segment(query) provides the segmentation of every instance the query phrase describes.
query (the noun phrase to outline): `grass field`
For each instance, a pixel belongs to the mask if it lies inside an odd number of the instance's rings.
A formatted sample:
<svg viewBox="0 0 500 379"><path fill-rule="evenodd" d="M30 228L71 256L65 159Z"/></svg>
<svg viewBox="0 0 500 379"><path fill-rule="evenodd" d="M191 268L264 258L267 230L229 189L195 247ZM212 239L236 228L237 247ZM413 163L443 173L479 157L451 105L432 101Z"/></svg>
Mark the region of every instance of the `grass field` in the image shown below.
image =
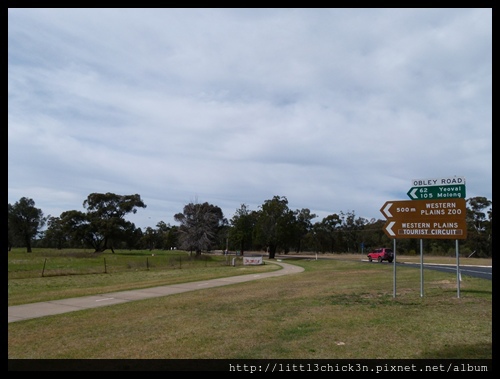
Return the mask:
<svg viewBox="0 0 500 379"><path fill-rule="evenodd" d="M420 270L407 267L398 268L395 298L393 294L393 265L361 262L364 257L345 254L328 260L304 259L286 261L306 268L302 273L128 303L17 322L8 324L8 359L15 359L263 359L492 359L492 281L463 276L460 285L461 297L457 298L456 275L429 270L424 274L424 297L420 293ZM224 257L213 257L214 264L201 260L191 266L186 265L181 268L118 266L123 268L113 273L78 274L41 277L40 265L50 253L34 251L32 256L21 251L9 252L9 305L70 296L76 296L233 275L261 270L280 269L272 263L260 266L228 266ZM30 277L27 260L41 258ZM455 263L454 257L436 257L431 260ZM114 257L118 260L131 258L120 252ZM396 257L400 259L419 261L420 257ZM78 265L89 258L79 257ZM475 259L476 265L489 263ZM139 260L152 253L144 252ZM427 263L432 257L425 257Z"/></svg>

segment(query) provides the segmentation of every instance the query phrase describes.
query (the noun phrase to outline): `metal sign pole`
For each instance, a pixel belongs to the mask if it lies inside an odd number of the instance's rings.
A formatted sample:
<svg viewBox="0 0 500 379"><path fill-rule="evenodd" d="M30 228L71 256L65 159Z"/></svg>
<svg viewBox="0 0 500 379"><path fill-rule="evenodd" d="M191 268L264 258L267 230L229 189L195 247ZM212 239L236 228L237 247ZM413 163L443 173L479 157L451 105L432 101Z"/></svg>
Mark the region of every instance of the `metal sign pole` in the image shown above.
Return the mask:
<svg viewBox="0 0 500 379"><path fill-rule="evenodd" d="M457 274L457 298L460 298L460 275L459 256L459 247L458 238L456 241L456 256Z"/></svg>
<svg viewBox="0 0 500 379"><path fill-rule="evenodd" d="M396 239L394 239L393 242L393 283L393 298L397 297L396 296L396 257L397 259L396 252Z"/></svg>
<svg viewBox="0 0 500 379"><path fill-rule="evenodd" d="M423 239L420 239L420 266L421 264L420 273L421 284L420 287L420 296L423 297Z"/></svg>

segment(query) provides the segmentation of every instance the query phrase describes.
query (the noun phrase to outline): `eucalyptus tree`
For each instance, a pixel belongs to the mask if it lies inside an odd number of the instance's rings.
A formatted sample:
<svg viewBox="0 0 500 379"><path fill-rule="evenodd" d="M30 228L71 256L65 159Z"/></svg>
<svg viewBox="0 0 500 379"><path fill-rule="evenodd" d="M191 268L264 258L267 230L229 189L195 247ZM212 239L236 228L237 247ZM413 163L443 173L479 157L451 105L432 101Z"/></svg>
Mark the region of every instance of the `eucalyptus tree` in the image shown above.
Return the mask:
<svg viewBox="0 0 500 379"><path fill-rule="evenodd" d="M13 228L11 228L10 221L8 221L8 236L7 240L8 246L8 251L10 252L15 243L16 237L14 233ZM9 206L9 211L10 213L10 208L11 206L9 203L8 208Z"/></svg>
<svg viewBox="0 0 500 379"><path fill-rule="evenodd" d="M35 207L34 199L23 197L13 205L8 204L8 237L14 240L9 242L9 247L15 241L17 241L25 246L28 253L32 252L32 240L40 234L41 229L45 224L46 220L41 209Z"/></svg>
<svg viewBox="0 0 500 379"><path fill-rule="evenodd" d="M163 221L161 221L156 224L156 229L148 226L142 234L141 245L150 250L157 249L169 249L175 245L173 242L173 237L174 232L172 226L169 225L171 224L167 224Z"/></svg>
<svg viewBox="0 0 500 379"><path fill-rule="evenodd" d="M164 222L165 221L161 221L156 224L157 246L158 249L170 249L169 242L171 239L172 230L172 226L171 225Z"/></svg>
<svg viewBox="0 0 500 379"><path fill-rule="evenodd" d="M332 214L325 217L319 222L315 223L312 228L316 250L323 253L330 252L334 252L338 244L337 241L339 240L338 229L342 222L342 221L338 214Z"/></svg>
<svg viewBox="0 0 500 379"><path fill-rule="evenodd" d="M141 248L141 241L143 236L143 232L140 227L136 227L134 223L126 221L124 227L122 231L122 236L115 247L120 248L125 248L129 250Z"/></svg>
<svg viewBox="0 0 500 379"><path fill-rule="evenodd" d="M295 250L298 254L298 252L302 251L302 242L311 231L312 229L312 220L318 216L312 212L307 208L302 209L297 209L294 213L294 219L295 221L293 227L293 237L295 244Z"/></svg>
<svg viewBox="0 0 500 379"><path fill-rule="evenodd" d="M124 243L130 247L136 244L141 235L133 223L125 220L125 216L130 213L136 213L138 208L147 208L139 194L129 195L119 195L112 193L91 193L83 203L83 207L86 208L86 212L74 210L63 212L60 216L61 226L66 233L71 237L72 245L76 247L80 245L89 246L94 248L95 252L102 252L110 248L113 254L115 246L120 246Z"/></svg>
<svg viewBox="0 0 500 379"><path fill-rule="evenodd" d="M270 259L274 259L278 248L282 248L286 252L290 246L294 220L294 213L288 208L288 201L286 197L275 196L271 199L265 201L258 213L256 225L256 238L261 244L267 248Z"/></svg>
<svg viewBox="0 0 500 379"><path fill-rule="evenodd" d="M60 219L60 225L63 232L67 235L70 240L69 244L73 247L77 248L86 247L92 247L95 252L101 252L105 250L104 245L105 239L103 233L98 230L96 223L92 223L88 215L82 211L72 210L61 212Z"/></svg>
<svg viewBox="0 0 500 379"><path fill-rule="evenodd" d="M142 246L146 247L150 251L156 248L158 239L157 231L153 229L154 228L148 226L145 230L141 239L141 242Z"/></svg>
<svg viewBox="0 0 500 379"><path fill-rule="evenodd" d="M175 225L170 226L169 224L170 228L165 242L164 248L169 249L173 249L179 246L179 226Z"/></svg>
<svg viewBox="0 0 500 379"><path fill-rule="evenodd" d="M466 216L467 228L467 242L478 256L483 256L492 257L492 246L491 242L492 238L492 202L485 197L476 197L467 199L467 212Z"/></svg>
<svg viewBox="0 0 500 379"><path fill-rule="evenodd" d="M373 249L381 247L391 247L392 245L391 240L386 236L384 232L384 228L386 221L384 220L372 218L370 221L365 224L363 228L362 241L365 250ZM405 241L409 241L409 239L401 239L398 243L399 246Z"/></svg>
<svg viewBox="0 0 500 379"><path fill-rule="evenodd" d="M257 211L251 211L246 204L241 204L239 210L238 208L230 221L230 228L228 234L228 238L231 242L231 245L240 250L242 254L253 247L253 234L257 219ZM229 244L229 241L226 242L226 248Z"/></svg>
<svg viewBox="0 0 500 379"><path fill-rule="evenodd" d="M361 242L360 236L360 232L363 228L369 221L364 218L360 217L356 217L354 210L349 212L340 212L340 218L342 222L340 226L340 230L342 231L342 235L344 244L344 251L351 252L352 248L356 253Z"/></svg>
<svg viewBox="0 0 500 379"><path fill-rule="evenodd" d="M178 228L180 247L191 252L195 251L196 255L200 255L203 250L211 250L216 244L219 231L224 227L225 221L221 208L205 202L204 204L190 203L184 206L183 213L178 213L174 215L174 219L181 224Z"/></svg>
<svg viewBox="0 0 500 379"><path fill-rule="evenodd" d="M131 213L135 214L138 208L147 208L139 194L127 195L120 195L109 193L91 193L82 204L87 211L87 217L94 231L101 236L103 241L102 252L109 247L114 254L114 244L125 238L130 231L135 230L135 225L124 218L127 214Z"/></svg>
<svg viewBox="0 0 500 379"><path fill-rule="evenodd" d="M49 247L54 247L58 249L69 247L69 238L67 233L65 233L63 225L60 217L50 216L47 221L47 229L44 236L43 241L43 245Z"/></svg>

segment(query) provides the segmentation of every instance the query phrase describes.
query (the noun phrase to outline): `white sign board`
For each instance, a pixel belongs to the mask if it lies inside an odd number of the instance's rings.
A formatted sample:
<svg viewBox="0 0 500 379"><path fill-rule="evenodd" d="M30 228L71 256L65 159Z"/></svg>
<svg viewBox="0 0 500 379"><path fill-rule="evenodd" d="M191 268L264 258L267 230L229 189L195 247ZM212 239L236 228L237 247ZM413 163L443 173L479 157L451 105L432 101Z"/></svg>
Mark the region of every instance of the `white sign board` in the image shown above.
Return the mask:
<svg viewBox="0 0 500 379"><path fill-rule="evenodd" d="M260 257L243 257L243 264L246 265L259 265L263 264L263 260L261 255Z"/></svg>
<svg viewBox="0 0 500 379"><path fill-rule="evenodd" d="M431 186L454 185L465 185L465 178L463 177L459 177L455 176L453 177L444 178L424 179L413 179L411 183L412 188L413 187L423 187Z"/></svg>

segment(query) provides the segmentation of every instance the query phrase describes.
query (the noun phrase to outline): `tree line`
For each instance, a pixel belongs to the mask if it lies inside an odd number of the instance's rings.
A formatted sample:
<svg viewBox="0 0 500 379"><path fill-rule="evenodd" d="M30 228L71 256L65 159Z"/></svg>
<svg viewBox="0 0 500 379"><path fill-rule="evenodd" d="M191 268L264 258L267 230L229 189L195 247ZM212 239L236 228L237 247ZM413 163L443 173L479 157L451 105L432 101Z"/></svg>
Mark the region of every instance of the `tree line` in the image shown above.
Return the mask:
<svg viewBox="0 0 500 379"><path fill-rule="evenodd" d="M44 216L43 211L36 207L33 199L23 197L14 204L8 204L8 251L15 247L25 247L27 252L32 252L32 247L65 248L90 248L99 254L109 249L113 254L116 249L153 249L170 250L176 248L189 251L197 255L215 250L227 250L240 252L257 251L267 252L272 260L277 253L302 252L329 253L366 253L371 249L383 246L392 246L392 241L384 232L385 220L357 217L354 211L340 212L326 216L321 221L313 222L317 216L307 208L291 210L286 196L276 196L266 201L255 211L242 203L230 220L226 219L220 207L207 203L190 203L185 205L182 211L174 215L174 220L180 225L171 225L161 221L154 228L148 227L143 230L125 218L129 213L135 214L139 208L147 208L140 195L120 195L112 193L91 193L83 203L84 211L72 210L63 212L60 216ZM461 253L477 257L492 257L492 202L484 197L467 198L467 238L458 241ZM428 239L424 245L424 252L440 255L454 254L456 248L455 240L439 239ZM397 239L398 254L414 254L420 251L419 239Z"/></svg>

